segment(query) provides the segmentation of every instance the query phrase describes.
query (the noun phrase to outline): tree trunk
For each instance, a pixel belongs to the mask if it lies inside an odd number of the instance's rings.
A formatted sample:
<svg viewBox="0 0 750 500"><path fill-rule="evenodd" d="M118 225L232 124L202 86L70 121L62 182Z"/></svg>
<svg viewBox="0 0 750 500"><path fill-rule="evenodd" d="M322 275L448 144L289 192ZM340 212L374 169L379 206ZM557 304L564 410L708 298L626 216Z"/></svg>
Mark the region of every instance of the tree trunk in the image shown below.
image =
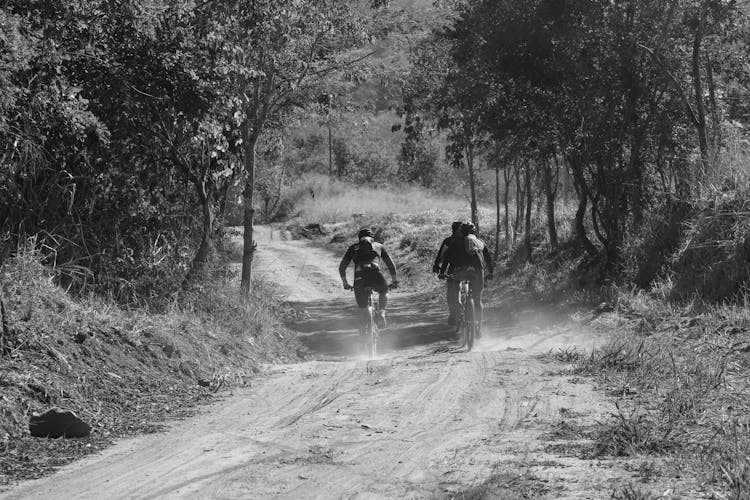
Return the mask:
<svg viewBox="0 0 750 500"><path fill-rule="evenodd" d="M250 131L246 124L243 131L244 145L244 156L243 161L246 174L246 181L245 188L243 192L244 210L243 223L244 228L242 268L241 277L241 293L243 298L247 299L250 295L252 279L252 265L256 244L253 239L253 227L255 211L254 206L254 192L257 142L259 138L259 130L254 130Z"/></svg>
<svg viewBox="0 0 750 500"><path fill-rule="evenodd" d="M532 261L532 250L531 233L532 229L531 222L532 201L531 176L531 169L527 167L525 171L525 180L526 202L525 225L524 245L526 249L527 260L530 264Z"/></svg>
<svg viewBox="0 0 750 500"><path fill-rule="evenodd" d="M711 57L707 52L706 57L706 65L707 79L709 91L709 97L711 105L712 117L712 139L710 147L715 161L715 155L717 150L717 146L721 144L722 140L722 136L720 122L720 113L717 101L716 90Z"/></svg>
<svg viewBox="0 0 750 500"><path fill-rule="evenodd" d="M588 200L588 190L582 173L580 167L574 165L572 161L566 158L565 163L573 182L573 186L576 192L579 201L574 220L574 232L578 242L591 257L598 256L598 250L588 237L584 223L587 210Z"/></svg>
<svg viewBox="0 0 750 500"><path fill-rule="evenodd" d="M333 164L332 141L332 130L330 120L327 125L328 131L328 139L329 173L329 177L333 177ZM337 169L337 175L340 180L342 176L342 169L340 164Z"/></svg>
<svg viewBox="0 0 750 500"><path fill-rule="evenodd" d="M504 182L504 195L503 193L504 201L504 230L506 242L506 247L510 249L511 241L510 235L509 212L509 193L511 177L511 171L506 167L503 172Z"/></svg>
<svg viewBox="0 0 750 500"><path fill-rule="evenodd" d="M494 260L496 263L499 257L500 237L500 170L499 165L496 165L495 169L496 191L496 218L495 237L495 241Z"/></svg>
<svg viewBox="0 0 750 500"><path fill-rule="evenodd" d="M467 149L466 151L467 155L467 164L469 172L470 184L470 194L471 198L470 202L471 208L471 219L476 228L477 233L479 233L479 226L476 195L475 177L474 166L474 150L471 142L471 138L469 138Z"/></svg>
<svg viewBox="0 0 750 500"><path fill-rule="evenodd" d="M574 230L578 241L589 255L593 257L597 255L598 251L587 235L584 223L585 216L587 209L588 200L586 194L579 194L579 202L574 221Z"/></svg>
<svg viewBox="0 0 750 500"><path fill-rule="evenodd" d="M602 243L605 248L609 246L609 239L602 229L600 223L599 210L599 206L598 199L595 197L591 199L591 219L595 234L598 240Z"/></svg>
<svg viewBox="0 0 750 500"><path fill-rule="evenodd" d="M524 205L525 195L523 190L521 177L522 173L522 169L517 166L516 169L516 211L514 223L514 228L513 243L517 243L518 234L520 233L521 223L524 217Z"/></svg>
<svg viewBox="0 0 750 500"><path fill-rule="evenodd" d="M549 161L543 161L542 164L544 179L544 186L546 201L546 215L547 219L548 233L551 248L554 252L558 246L558 237L556 228L555 213L555 192L553 184L552 168Z"/></svg>
<svg viewBox="0 0 750 500"><path fill-rule="evenodd" d="M694 88L696 108L696 128L698 136L702 163L704 170L704 175L708 165L709 157L706 121L706 114L704 100L704 92L700 64L701 58L700 53L702 44L707 13L707 7L705 3L701 7L700 17L693 41L692 54L692 75Z"/></svg>
<svg viewBox="0 0 750 500"><path fill-rule="evenodd" d="M264 206L263 209L262 220L266 222L266 223L270 222L270 203L271 201L270 196L264 196L263 199Z"/></svg>
<svg viewBox="0 0 750 500"><path fill-rule="evenodd" d="M209 188L205 188L201 194L202 216L202 241L195 255L190 268L182 284L183 288L187 288L204 270L214 248L213 234L215 217L213 203L213 191Z"/></svg>
<svg viewBox="0 0 750 500"><path fill-rule="evenodd" d="M218 212L216 217L220 222L222 226L226 226L226 211L228 207L231 193L234 186L237 173L237 169L235 167L229 180L227 180L217 192L218 204Z"/></svg>

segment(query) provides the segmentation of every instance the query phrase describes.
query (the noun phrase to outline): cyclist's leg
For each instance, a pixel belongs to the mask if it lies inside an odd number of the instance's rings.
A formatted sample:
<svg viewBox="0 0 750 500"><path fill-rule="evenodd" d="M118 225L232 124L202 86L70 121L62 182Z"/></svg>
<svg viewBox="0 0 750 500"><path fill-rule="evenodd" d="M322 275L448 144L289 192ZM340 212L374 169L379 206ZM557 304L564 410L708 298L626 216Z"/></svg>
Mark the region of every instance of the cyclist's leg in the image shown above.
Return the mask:
<svg viewBox="0 0 750 500"><path fill-rule="evenodd" d="M388 287L385 279L379 271L374 269L363 272L362 279L364 286L371 288L379 294L378 307L379 305L379 312L377 317L380 329L385 327L385 313L388 303Z"/></svg>
<svg viewBox="0 0 750 500"><path fill-rule="evenodd" d="M379 295L379 307L381 311L385 311L387 309L388 301L388 286L386 280L380 272L377 272L373 277L372 281L372 285L375 291L377 291Z"/></svg>
<svg viewBox="0 0 750 500"><path fill-rule="evenodd" d="M374 278L374 284L373 288L379 293L379 301L378 324L379 328L384 328L387 326L386 311L388 304L388 286L386 281L382 274L379 271Z"/></svg>
<svg viewBox="0 0 750 500"><path fill-rule="evenodd" d="M481 331L482 320L483 316L483 307L482 300L484 285L484 276L480 269L480 271L473 274L471 281L472 295L474 299L475 313L475 318L478 330Z"/></svg>
<svg viewBox="0 0 750 500"><path fill-rule="evenodd" d="M447 292L447 298L449 313L449 323L454 324L456 318L459 305L459 281L456 279L449 279L446 284Z"/></svg>
<svg viewBox="0 0 750 500"><path fill-rule="evenodd" d="M354 280L354 291L356 303L358 308L360 323L360 333L364 332L364 326L369 319L368 304L367 281L365 276L357 275Z"/></svg>

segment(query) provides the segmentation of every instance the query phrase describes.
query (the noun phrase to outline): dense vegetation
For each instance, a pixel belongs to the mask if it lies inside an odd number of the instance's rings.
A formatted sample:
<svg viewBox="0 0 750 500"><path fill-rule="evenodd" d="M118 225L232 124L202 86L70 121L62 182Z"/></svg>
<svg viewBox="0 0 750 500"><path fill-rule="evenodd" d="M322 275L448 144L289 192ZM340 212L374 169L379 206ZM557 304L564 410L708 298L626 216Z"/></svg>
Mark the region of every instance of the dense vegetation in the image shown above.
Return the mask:
<svg viewBox="0 0 750 500"><path fill-rule="evenodd" d="M273 151L273 132L279 130L283 119L297 109L311 110L330 81L357 79L357 63L367 58L367 41L374 33L370 4L357 5L342 1L278 2L109 1L105 0L30 1L5 1L0 9L2 48L0 115L2 154L0 174L0 224L4 232L4 257L31 234L63 281L75 289L94 289L128 302L172 291L183 280L188 284L210 256L233 180L240 184L245 202L245 262L242 288L248 292L252 255L252 231L258 143L265 140L268 154Z"/></svg>
<svg viewBox="0 0 750 500"><path fill-rule="evenodd" d="M711 300L738 299L746 287L748 254L746 141L748 76L748 8L741 2L708 0L670 1L494 1L458 2L459 19L447 29L436 33L417 47L415 68L405 88L406 112L412 135L419 136L426 118L446 132L453 161L467 165L470 176L483 165L497 171L497 203L504 199L505 217L501 225L499 206L497 232L510 238L508 195L515 179L516 215L524 219L524 251L529 260L532 256L532 205L544 205L549 248L558 247L558 187L563 176L569 181L576 206L571 238L599 270L600 282L613 277L645 287L666 276L676 276L675 296L698 294Z"/></svg>
<svg viewBox="0 0 750 500"><path fill-rule="evenodd" d="M645 287L667 276L675 277L675 296L697 293L714 300L738 299L748 277L744 192L746 178L747 16L743 3L708 0L657 2L542 1L462 2L340 2L207 2L156 0L147 3L82 0L73 2L6 2L0 11L2 25L0 219L3 230L3 259L30 235L64 286L109 294L126 303L161 296L190 283L206 263L229 216L245 225L243 288L247 293L251 278L255 208L263 220L292 216L299 195L314 190L294 180L304 173L326 174L361 184L405 182L455 194L467 188L474 221L479 203L494 195L497 203L495 239L511 249L523 235L521 250L529 261L544 238L550 250L573 241L598 271L600 281L615 277ZM535 233L534 208L543 208L546 236ZM559 211L576 206L570 231Z"/></svg>

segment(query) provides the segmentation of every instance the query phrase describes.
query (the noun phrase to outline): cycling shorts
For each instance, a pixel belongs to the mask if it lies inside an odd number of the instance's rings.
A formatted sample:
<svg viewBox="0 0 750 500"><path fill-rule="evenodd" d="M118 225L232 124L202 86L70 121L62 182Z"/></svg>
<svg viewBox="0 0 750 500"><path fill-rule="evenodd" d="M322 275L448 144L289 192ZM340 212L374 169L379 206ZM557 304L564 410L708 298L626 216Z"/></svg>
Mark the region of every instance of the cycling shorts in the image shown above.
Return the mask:
<svg viewBox="0 0 750 500"><path fill-rule="evenodd" d="M388 287L384 277L377 267L365 267L356 273L354 279L354 290L357 306L361 308L367 307L367 288L371 288L380 294L384 294L388 292Z"/></svg>
<svg viewBox="0 0 750 500"><path fill-rule="evenodd" d="M453 270L455 282L465 281L469 281L472 289L472 293L475 298L481 298L484 286L484 274L481 267L469 266L459 267Z"/></svg>

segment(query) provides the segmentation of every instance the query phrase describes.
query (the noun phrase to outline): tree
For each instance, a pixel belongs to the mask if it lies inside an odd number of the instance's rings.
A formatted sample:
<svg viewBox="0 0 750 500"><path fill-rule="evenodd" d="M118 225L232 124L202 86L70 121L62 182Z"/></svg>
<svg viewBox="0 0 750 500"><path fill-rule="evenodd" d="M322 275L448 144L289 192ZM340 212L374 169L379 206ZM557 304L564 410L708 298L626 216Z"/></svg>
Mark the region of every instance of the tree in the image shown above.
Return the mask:
<svg viewBox="0 0 750 500"><path fill-rule="evenodd" d="M423 42L414 50L414 70L404 85L405 105L405 121L407 128L423 122L423 114L435 121L437 128L447 133L448 145L445 152L451 164L457 169L466 164L469 180L471 220L479 228L476 188L476 168L477 152L484 144L477 126L480 110L471 106L479 101L471 98L484 91L473 83L469 77L455 66L451 57L450 39L440 32L432 39Z"/></svg>
<svg viewBox="0 0 750 500"><path fill-rule="evenodd" d="M665 10L662 3L654 1L601 2L589 0L562 3L549 0L526 2L506 0L462 4L460 19L446 37L457 79L448 85L463 98L456 107L465 113L474 113L476 130L499 140L514 140L525 146L518 150L539 169L547 198L550 242L555 244L553 192L549 158L564 156L580 200L575 232L584 248L594 255L600 252L589 240L584 219L587 215L606 261L616 263L626 230L640 225L663 161L665 154L677 158L685 156L686 145L677 139L684 123L684 93L674 92L676 76L663 68L688 68L680 58L679 49L702 35L701 20L710 18L729 4L707 1L691 16L696 2L676 2ZM664 59L657 59L642 47L653 42L664 50ZM693 26L691 37L674 18L681 19L680 14L688 16L687 26ZM529 200L529 179L525 172L520 188ZM697 143L703 157L706 149L702 139Z"/></svg>
<svg viewBox="0 0 750 500"><path fill-rule="evenodd" d="M406 182L417 183L429 188L433 185L438 168L438 159L432 143L430 131L423 120L418 116L407 117L404 126L405 137L401 145L401 149L398 159L399 168L398 173L399 177Z"/></svg>
<svg viewBox="0 0 750 500"><path fill-rule="evenodd" d="M350 50L363 44L366 35L361 20L344 0L321 0L285 1L266 0L253 3L253 9L246 9L244 4L227 4L214 22L215 37L224 43L222 72L231 79L234 91L232 102L240 129L245 186L243 192L244 208L244 243L241 287L243 296L248 296L252 278L252 262L256 245L253 239L253 225L255 214L254 199L257 162L257 145L267 126L280 120L294 108L308 105L321 93L319 87L322 77L363 60L368 54L352 54Z"/></svg>

